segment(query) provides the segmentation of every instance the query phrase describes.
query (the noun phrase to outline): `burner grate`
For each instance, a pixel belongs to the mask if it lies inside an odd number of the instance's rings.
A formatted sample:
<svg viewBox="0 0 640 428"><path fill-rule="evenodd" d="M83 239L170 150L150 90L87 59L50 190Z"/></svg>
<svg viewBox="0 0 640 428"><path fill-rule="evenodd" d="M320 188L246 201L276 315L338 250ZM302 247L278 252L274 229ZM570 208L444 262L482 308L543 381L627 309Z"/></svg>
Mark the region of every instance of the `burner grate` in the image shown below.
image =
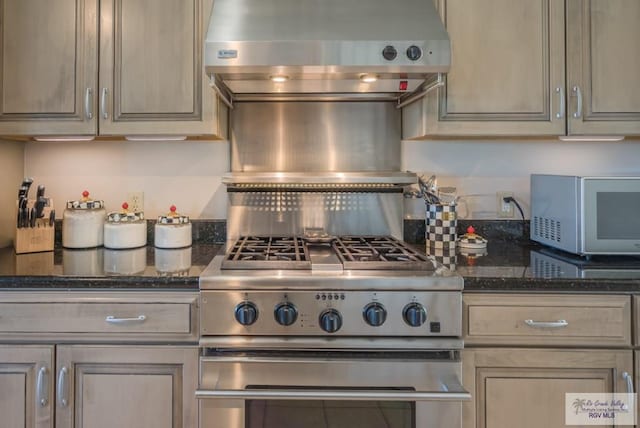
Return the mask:
<svg viewBox="0 0 640 428"><path fill-rule="evenodd" d="M227 254L222 264L222 269L311 269L311 262L307 249L302 240L298 237L264 236L245 236L236 241L232 248Z"/></svg>
<svg viewBox="0 0 640 428"><path fill-rule="evenodd" d="M333 242L332 246L343 265L344 269L361 270L391 270L395 269L402 270L434 270L433 263L425 256L420 254L394 238L385 236L344 236L338 238Z"/></svg>

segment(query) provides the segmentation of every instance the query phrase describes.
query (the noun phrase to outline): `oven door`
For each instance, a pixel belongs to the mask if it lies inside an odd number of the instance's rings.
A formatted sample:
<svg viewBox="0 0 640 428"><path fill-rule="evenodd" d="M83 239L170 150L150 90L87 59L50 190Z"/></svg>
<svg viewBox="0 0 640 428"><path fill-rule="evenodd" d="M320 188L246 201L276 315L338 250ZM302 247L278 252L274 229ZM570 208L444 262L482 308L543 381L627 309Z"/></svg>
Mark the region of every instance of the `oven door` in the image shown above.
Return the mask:
<svg viewBox="0 0 640 428"><path fill-rule="evenodd" d="M389 352L294 352L278 353L264 351L257 353L230 354L226 352L210 353L200 360L200 389L195 393L200 402L200 428L350 428L357 427L380 428L453 428L461 426L462 401L470 399L470 395L460 384L461 362L449 352Z"/></svg>

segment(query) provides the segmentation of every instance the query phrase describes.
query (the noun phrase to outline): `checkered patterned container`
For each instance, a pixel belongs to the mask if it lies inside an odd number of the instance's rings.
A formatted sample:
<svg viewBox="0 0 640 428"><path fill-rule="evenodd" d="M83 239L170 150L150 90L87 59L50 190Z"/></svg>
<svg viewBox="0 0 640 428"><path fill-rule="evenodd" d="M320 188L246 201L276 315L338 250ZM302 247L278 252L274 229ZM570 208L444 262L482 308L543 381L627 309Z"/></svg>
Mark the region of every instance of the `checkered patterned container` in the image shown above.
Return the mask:
<svg viewBox="0 0 640 428"><path fill-rule="evenodd" d="M455 253L457 235L456 231L457 225L457 208L455 204L426 204L426 238L427 250L432 249L439 249L452 251Z"/></svg>

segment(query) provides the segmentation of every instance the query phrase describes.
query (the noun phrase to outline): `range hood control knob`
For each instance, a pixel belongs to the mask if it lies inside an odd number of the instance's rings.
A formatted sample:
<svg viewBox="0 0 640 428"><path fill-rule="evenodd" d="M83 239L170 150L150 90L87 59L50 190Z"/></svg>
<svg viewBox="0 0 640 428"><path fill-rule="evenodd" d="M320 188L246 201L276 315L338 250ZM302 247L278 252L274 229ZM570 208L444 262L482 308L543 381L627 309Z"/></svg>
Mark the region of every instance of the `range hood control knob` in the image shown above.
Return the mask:
<svg viewBox="0 0 640 428"><path fill-rule="evenodd" d="M258 317L258 312L257 308L254 303L248 302L242 302L236 306L235 311L235 319L241 324L245 326L249 326L255 323Z"/></svg>
<svg viewBox="0 0 640 428"><path fill-rule="evenodd" d="M382 54L385 59L389 61L390 61L394 60L397 56L397 51L395 47L390 45L388 45L383 49Z"/></svg>
<svg viewBox="0 0 640 428"><path fill-rule="evenodd" d="M419 327L423 325L426 321L427 315L425 308L420 303L414 302L409 304L404 308L403 312L403 316L405 323L412 327Z"/></svg>
<svg viewBox="0 0 640 428"><path fill-rule="evenodd" d="M297 310L293 304L286 302L278 304L274 311L274 316L277 323L284 326L289 326L295 323L297 319L298 314Z"/></svg>
<svg viewBox="0 0 640 428"><path fill-rule="evenodd" d="M416 61L422 57L422 51L420 47L413 45L407 49L406 54L408 58L412 61Z"/></svg>
<svg viewBox="0 0 640 428"><path fill-rule="evenodd" d="M338 311L334 309L327 309L320 314L319 320L320 326L322 330L328 333L335 333L341 328L342 324L342 317Z"/></svg>
<svg viewBox="0 0 640 428"><path fill-rule="evenodd" d="M366 323L371 326L376 327L381 326L386 320L387 312L383 306L379 303L374 302L365 306L363 313L364 318Z"/></svg>

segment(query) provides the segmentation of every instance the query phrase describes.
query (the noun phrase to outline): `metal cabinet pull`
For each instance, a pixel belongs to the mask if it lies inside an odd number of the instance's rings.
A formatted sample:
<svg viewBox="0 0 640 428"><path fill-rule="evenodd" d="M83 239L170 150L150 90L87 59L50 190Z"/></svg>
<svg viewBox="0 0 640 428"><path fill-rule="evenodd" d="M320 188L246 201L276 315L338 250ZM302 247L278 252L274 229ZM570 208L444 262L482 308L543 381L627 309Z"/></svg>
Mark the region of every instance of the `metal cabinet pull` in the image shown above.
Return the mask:
<svg viewBox="0 0 640 428"><path fill-rule="evenodd" d="M573 117L576 118L580 118L582 115L583 101L582 94L581 90L579 86L573 86L572 91L574 93L577 98L577 105L576 112L573 113Z"/></svg>
<svg viewBox="0 0 640 428"><path fill-rule="evenodd" d="M538 328L562 328L568 326L569 323L565 320L561 320L553 321L549 322L535 321L531 319L524 320L524 323L531 327Z"/></svg>
<svg viewBox="0 0 640 428"><path fill-rule="evenodd" d="M90 120L93 118L93 89L91 88L87 88L85 94L85 114L87 119Z"/></svg>
<svg viewBox="0 0 640 428"><path fill-rule="evenodd" d="M104 119L108 119L107 102L108 90L105 86L105 88L102 88L101 101L101 110L102 116Z"/></svg>
<svg viewBox="0 0 640 428"><path fill-rule="evenodd" d="M559 86L555 90L559 97L559 109L557 113L556 114L556 118L560 119L564 117L565 111L565 96L563 87Z"/></svg>
<svg viewBox="0 0 640 428"><path fill-rule="evenodd" d="M68 370L66 367L62 367L59 372L58 376L57 387L57 399L59 407L66 407L68 404L68 391L67 378Z"/></svg>
<svg viewBox="0 0 640 428"><path fill-rule="evenodd" d="M339 390L335 391L327 390L288 390L196 390L196 399L227 399L260 400L339 400L362 401L466 401L471 399L471 394L466 391L442 392L400 391L347 391Z"/></svg>
<svg viewBox="0 0 640 428"><path fill-rule="evenodd" d="M48 392L48 371L47 367L42 366L38 371L36 385L37 403L42 407L46 407L49 401Z"/></svg>
<svg viewBox="0 0 640 428"><path fill-rule="evenodd" d="M632 375L625 371L625 372L622 373L622 378L626 381L627 387L627 393L632 394L634 393L634 388Z"/></svg>
<svg viewBox="0 0 640 428"><path fill-rule="evenodd" d="M139 315L138 317L130 318L117 318L113 316L107 316L105 319L106 322L112 324L122 324L141 323L145 321L147 316L143 315Z"/></svg>

